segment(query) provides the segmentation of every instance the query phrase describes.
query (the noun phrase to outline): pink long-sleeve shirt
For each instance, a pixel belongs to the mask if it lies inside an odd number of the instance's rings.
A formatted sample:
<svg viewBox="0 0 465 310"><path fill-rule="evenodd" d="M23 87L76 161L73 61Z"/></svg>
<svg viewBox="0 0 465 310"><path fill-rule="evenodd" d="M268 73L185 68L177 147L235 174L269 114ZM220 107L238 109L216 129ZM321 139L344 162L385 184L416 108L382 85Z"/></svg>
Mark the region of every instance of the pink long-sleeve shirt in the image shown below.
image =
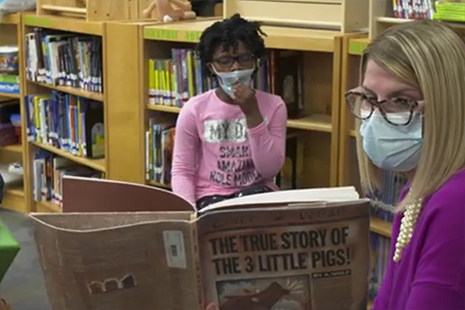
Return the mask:
<svg viewBox="0 0 465 310"><path fill-rule="evenodd" d="M273 182L273 178L278 174L284 162L285 152L287 109L283 101L279 96L256 90L256 96L259 108L264 120L261 124L253 128L247 128L245 117L239 106L226 103L217 96L214 90L210 90L189 100L182 109L177 121L172 168L172 188L174 192L182 196L193 203L203 197L213 195L229 195L245 187L257 184L264 184L273 189L277 189Z"/></svg>

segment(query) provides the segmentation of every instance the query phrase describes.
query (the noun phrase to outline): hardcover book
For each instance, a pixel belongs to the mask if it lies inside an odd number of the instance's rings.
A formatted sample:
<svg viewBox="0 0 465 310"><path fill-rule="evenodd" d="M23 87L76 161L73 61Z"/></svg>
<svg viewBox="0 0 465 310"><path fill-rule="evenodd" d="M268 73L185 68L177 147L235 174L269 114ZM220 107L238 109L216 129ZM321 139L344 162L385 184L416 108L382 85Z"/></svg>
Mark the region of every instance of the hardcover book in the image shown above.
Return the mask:
<svg viewBox="0 0 465 310"><path fill-rule="evenodd" d="M115 181L65 176L63 183L63 214L33 213L36 237L52 310L134 309L205 310L208 304L214 303L222 310L284 309L288 310L333 309L366 309L369 261L369 199L360 199L353 187L289 190L251 195L219 202L197 211L194 205L174 193L158 188Z"/></svg>

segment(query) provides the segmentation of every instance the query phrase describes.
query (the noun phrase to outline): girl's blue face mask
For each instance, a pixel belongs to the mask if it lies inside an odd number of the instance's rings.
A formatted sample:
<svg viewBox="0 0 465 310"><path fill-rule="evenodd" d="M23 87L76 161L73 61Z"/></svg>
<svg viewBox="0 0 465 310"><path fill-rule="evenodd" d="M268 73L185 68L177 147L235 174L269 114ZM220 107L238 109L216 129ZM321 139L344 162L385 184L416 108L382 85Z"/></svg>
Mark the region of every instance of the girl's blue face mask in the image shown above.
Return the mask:
<svg viewBox="0 0 465 310"><path fill-rule="evenodd" d="M250 85L252 79L252 75L255 69L238 70L226 72L218 72L212 64L212 69L217 76L220 87L232 98L235 99L233 89L236 83L240 82L246 85Z"/></svg>
<svg viewBox="0 0 465 310"><path fill-rule="evenodd" d="M377 108L368 120L363 120L360 129L360 133L363 139L363 149L374 165L385 170L399 172L408 172L415 168L418 164L420 158L422 146L422 115L416 111L412 116L412 120L406 126L396 126L389 123L385 120ZM409 112L398 112L388 116L403 118L409 118Z"/></svg>

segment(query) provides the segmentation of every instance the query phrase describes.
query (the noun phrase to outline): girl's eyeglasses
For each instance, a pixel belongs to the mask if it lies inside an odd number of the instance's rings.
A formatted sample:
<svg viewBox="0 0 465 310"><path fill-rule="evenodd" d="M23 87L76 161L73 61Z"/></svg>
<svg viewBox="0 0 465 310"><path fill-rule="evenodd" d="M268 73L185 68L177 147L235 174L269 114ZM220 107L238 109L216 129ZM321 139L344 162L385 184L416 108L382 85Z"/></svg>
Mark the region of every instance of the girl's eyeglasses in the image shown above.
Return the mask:
<svg viewBox="0 0 465 310"><path fill-rule="evenodd" d="M378 108L385 120L392 125L401 126L406 126L411 122L414 112L419 105L418 101L405 98L392 98L380 101L378 101L376 97L370 97L366 94L357 90L352 90L345 93L346 102L352 114L357 118L363 120L369 119L373 114L375 108Z"/></svg>
<svg viewBox="0 0 465 310"><path fill-rule="evenodd" d="M255 62L255 56L254 56L250 54L239 54L241 55L233 56L224 56L213 59L214 62L220 67L224 69L230 69L233 65L236 60L241 66L252 66Z"/></svg>

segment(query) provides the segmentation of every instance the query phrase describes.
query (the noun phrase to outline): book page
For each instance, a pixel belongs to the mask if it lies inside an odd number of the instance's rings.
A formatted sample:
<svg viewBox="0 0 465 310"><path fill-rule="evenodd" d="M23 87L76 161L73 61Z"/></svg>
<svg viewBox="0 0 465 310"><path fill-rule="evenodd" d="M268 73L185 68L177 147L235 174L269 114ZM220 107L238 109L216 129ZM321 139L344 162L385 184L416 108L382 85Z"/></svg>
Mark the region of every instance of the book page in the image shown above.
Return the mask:
<svg viewBox="0 0 465 310"><path fill-rule="evenodd" d="M212 302L218 304L221 310L270 309L302 310L319 309L366 309L366 292L368 287L369 247L369 203L367 199L351 203L322 204L318 207L313 204L307 207L303 204L289 208L246 209L230 211L225 210L205 214L198 219L198 231L204 294L207 303Z"/></svg>
<svg viewBox="0 0 465 310"><path fill-rule="evenodd" d="M277 191L271 192L261 193L234 198L215 203L208 206L199 211L199 213L207 213L205 212L224 208L230 208L240 206L257 204L261 205L268 204L278 204L283 205L293 203L317 201L349 201L358 200L360 197L354 187L346 187L317 188L303 189L298 189Z"/></svg>

